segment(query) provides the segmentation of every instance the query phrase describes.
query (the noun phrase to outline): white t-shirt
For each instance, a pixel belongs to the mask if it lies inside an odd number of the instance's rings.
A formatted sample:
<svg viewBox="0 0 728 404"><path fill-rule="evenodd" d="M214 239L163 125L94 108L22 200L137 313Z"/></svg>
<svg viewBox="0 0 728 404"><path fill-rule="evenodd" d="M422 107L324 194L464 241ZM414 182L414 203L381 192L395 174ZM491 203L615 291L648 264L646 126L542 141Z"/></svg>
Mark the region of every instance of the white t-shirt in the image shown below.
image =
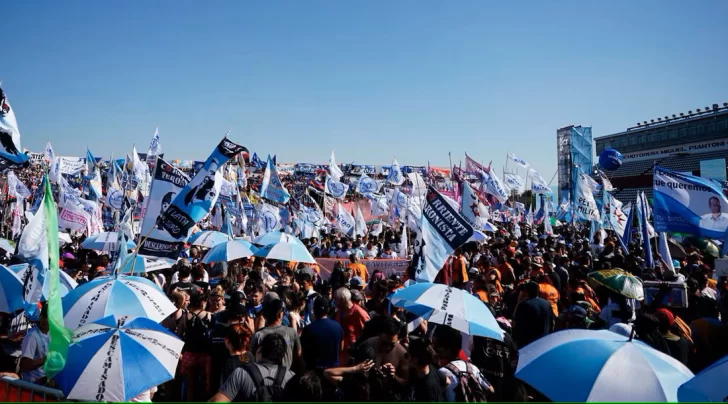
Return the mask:
<svg viewBox="0 0 728 404"><path fill-rule="evenodd" d="M396 259L398 258L398 254L394 251L392 251L392 252L388 254L386 253L382 253L381 258L384 259Z"/></svg>
<svg viewBox="0 0 728 404"><path fill-rule="evenodd" d="M702 228L716 231L721 232L725 232L728 227L728 217L725 213L721 213L717 218L714 218L712 214L703 215L698 225Z"/></svg>
<svg viewBox="0 0 728 404"><path fill-rule="evenodd" d="M368 250L365 246L362 250L363 253L365 258L369 259L373 259L377 257L378 251L377 247L376 246L372 246L372 248Z"/></svg>
<svg viewBox="0 0 728 404"><path fill-rule="evenodd" d="M447 379L449 383L446 388L445 395L448 402L456 402L456 389L459 384L459 378L446 367L442 367L438 371L440 375ZM450 363L463 373L467 370L466 366L468 366L470 371L480 383L484 390L490 390L491 386L490 384L480 372L478 368L461 360L457 360Z"/></svg>
<svg viewBox="0 0 728 404"><path fill-rule="evenodd" d="M609 299L608 305L603 308L600 314L600 319L604 320L608 324L607 328L608 328L615 324L619 323L623 323L624 321L621 317L613 316L613 311L616 312L620 311L620 306ZM636 319L636 313L640 306L639 302L634 299L627 299L627 305L632 308L632 317L628 321L633 323Z"/></svg>
<svg viewBox="0 0 728 404"><path fill-rule="evenodd" d="M49 339L48 334L43 334L37 326L28 331L21 344L21 357L36 360L46 357L48 353ZM36 369L22 373L22 379L29 382L33 383L46 376L42 366Z"/></svg>

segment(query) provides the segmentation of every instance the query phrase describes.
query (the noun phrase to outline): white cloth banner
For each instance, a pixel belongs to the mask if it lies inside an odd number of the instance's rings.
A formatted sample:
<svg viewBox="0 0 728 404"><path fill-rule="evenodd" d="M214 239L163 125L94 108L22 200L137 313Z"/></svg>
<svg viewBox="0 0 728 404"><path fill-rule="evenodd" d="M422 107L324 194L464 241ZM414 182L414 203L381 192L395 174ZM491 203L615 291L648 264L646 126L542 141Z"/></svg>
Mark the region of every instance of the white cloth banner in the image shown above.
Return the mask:
<svg viewBox="0 0 728 404"><path fill-rule="evenodd" d="M325 187L326 193L332 196L337 199L344 199L348 191L349 187L348 185L341 182L337 181L328 174L326 178Z"/></svg>
<svg viewBox="0 0 728 404"><path fill-rule="evenodd" d="M590 186L590 179L583 171L580 176L580 180L576 187L576 213L578 218L589 221L595 221L599 222L601 220L598 208L594 198L592 189Z"/></svg>

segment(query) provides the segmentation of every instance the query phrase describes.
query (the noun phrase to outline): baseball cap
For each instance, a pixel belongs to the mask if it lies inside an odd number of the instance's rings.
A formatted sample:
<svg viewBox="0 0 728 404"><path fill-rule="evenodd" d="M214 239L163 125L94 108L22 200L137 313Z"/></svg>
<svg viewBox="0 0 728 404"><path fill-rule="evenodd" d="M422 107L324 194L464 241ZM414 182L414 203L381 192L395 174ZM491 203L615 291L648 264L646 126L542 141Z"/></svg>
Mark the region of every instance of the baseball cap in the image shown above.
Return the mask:
<svg viewBox="0 0 728 404"><path fill-rule="evenodd" d="M315 271L311 268L309 267L305 267L296 271L296 278L302 280L308 280L313 281L316 277Z"/></svg>
<svg viewBox="0 0 728 404"><path fill-rule="evenodd" d="M362 292L358 290L351 290L351 298L352 302L360 302L364 301L364 296Z"/></svg>
<svg viewBox="0 0 728 404"><path fill-rule="evenodd" d="M320 312L318 313L323 312L328 310L330 306L330 302L329 299L323 296L320 296L313 300L313 313Z"/></svg>
<svg viewBox="0 0 728 404"><path fill-rule="evenodd" d="M363 280L362 278L358 276L353 276L349 281L349 286L353 288L358 287L362 287L365 285Z"/></svg>

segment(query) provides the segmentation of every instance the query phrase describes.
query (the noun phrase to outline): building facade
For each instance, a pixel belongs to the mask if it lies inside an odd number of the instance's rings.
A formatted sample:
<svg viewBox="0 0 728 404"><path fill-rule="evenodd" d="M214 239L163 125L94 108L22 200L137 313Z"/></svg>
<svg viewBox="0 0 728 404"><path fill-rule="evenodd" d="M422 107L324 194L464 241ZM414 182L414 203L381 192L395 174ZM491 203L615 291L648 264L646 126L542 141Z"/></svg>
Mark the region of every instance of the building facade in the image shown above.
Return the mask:
<svg viewBox="0 0 728 404"><path fill-rule="evenodd" d="M726 182L726 160L728 160L728 102L721 106L713 104L712 108L707 108L662 118L643 122L622 132L595 139L597 157L606 148L613 148L623 154L623 164L619 169L606 173L616 190L615 197L625 203L633 201L639 191L645 191L649 199L652 197L652 175L655 164L672 170Z"/></svg>

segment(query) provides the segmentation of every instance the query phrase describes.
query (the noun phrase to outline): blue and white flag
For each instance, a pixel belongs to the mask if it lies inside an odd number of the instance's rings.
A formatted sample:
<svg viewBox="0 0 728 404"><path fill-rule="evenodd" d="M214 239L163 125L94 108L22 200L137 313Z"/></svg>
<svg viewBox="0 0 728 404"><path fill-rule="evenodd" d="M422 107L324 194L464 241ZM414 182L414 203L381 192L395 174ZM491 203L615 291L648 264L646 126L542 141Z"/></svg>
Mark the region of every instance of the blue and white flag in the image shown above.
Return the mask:
<svg viewBox="0 0 728 404"><path fill-rule="evenodd" d="M532 226L533 225L534 217L533 211L531 206L529 206L529 208L525 216L525 222L530 226Z"/></svg>
<svg viewBox="0 0 728 404"><path fill-rule="evenodd" d="M672 261L672 258L669 250L668 239L666 232L660 232L658 236L658 252L661 256L665 264L667 264L668 268L674 272L677 272Z"/></svg>
<svg viewBox="0 0 728 404"><path fill-rule="evenodd" d="M387 214L388 210L388 205L387 196L378 194L367 194L367 196L371 201L371 218L377 218Z"/></svg>
<svg viewBox="0 0 728 404"><path fill-rule="evenodd" d="M158 128L156 128L148 150L146 158L149 162L154 156L160 156L162 153L162 149L159 135Z"/></svg>
<svg viewBox="0 0 728 404"><path fill-rule="evenodd" d="M92 172L96 169L97 165L96 160L94 156L88 147L87 148L86 164L87 168L87 175L91 175Z"/></svg>
<svg viewBox="0 0 728 404"><path fill-rule="evenodd" d="M35 317L39 314L37 304L41 299L44 280L46 276L49 276L49 248L47 236L47 223L48 219L46 209L40 208L26 226L21 236L17 246L18 256L22 258L37 270L38 275L31 280L26 280L24 285L23 296L26 303L26 316ZM54 202L45 200L49 195L43 194L42 200L55 206ZM49 181L46 175L43 181ZM45 183L42 183L41 187L45 187ZM30 274L34 271L28 271Z"/></svg>
<svg viewBox="0 0 728 404"><path fill-rule="evenodd" d="M594 198L593 192L590 186L589 178L583 171L580 175L580 180L576 185L576 191L575 195L576 201L576 215L578 219L582 219L588 221L595 221L600 222L601 220L598 207Z"/></svg>
<svg viewBox="0 0 728 404"><path fill-rule="evenodd" d="M222 175L219 170L229 159L237 155L244 148L225 137L207 159L202 168L190 182L175 198L172 204L160 217L161 224L175 240L186 240L196 223L209 213L219 195Z"/></svg>
<svg viewBox="0 0 728 404"><path fill-rule="evenodd" d="M473 228L463 216L433 187L429 186L420 220L420 230L417 235L414 247L414 254L411 264L414 270L416 282L433 282L438 273L452 252L467 242L474 233Z"/></svg>
<svg viewBox="0 0 728 404"><path fill-rule="evenodd" d="M358 181L356 191L363 195L370 194L374 194L378 193L380 188L380 184L374 179L370 177L365 174L363 174Z"/></svg>
<svg viewBox="0 0 728 404"><path fill-rule="evenodd" d="M48 141L44 153L45 158L49 163L53 162L56 156L53 149L51 144L50 141Z"/></svg>
<svg viewBox="0 0 728 404"><path fill-rule="evenodd" d="M22 165L28 162L29 158L27 154L23 153L20 140L20 134L14 110L10 105L1 87L0 90L0 157L11 165Z"/></svg>
<svg viewBox="0 0 728 404"><path fill-rule="evenodd" d="M648 229L649 223L649 205L644 192L640 192L638 197L636 206L638 215L638 221L640 225L641 238L645 252L645 264L648 269L654 267L654 263L650 243L650 237Z"/></svg>
<svg viewBox="0 0 728 404"><path fill-rule="evenodd" d="M394 158L391 166L386 180L391 184L397 186L401 185L404 181L404 177L401 170L399 165Z"/></svg>
<svg viewBox="0 0 728 404"><path fill-rule="evenodd" d="M550 203L545 203L543 207L544 217L543 221L544 225L544 233L547 235L551 235L553 234L553 230L551 222L550 205Z"/></svg>
<svg viewBox="0 0 728 404"><path fill-rule="evenodd" d="M527 173L527 177L532 180L532 189L540 189L549 190L544 192L550 192L549 183L544 180L536 170L530 168ZM535 188L533 187L538 186Z"/></svg>
<svg viewBox="0 0 728 404"><path fill-rule="evenodd" d="M551 193L551 189L548 187L538 183L532 182L531 187L531 191L534 193L538 194L547 193Z"/></svg>
<svg viewBox="0 0 728 404"><path fill-rule="evenodd" d="M509 159L513 161L519 165L524 168L528 168L529 166L529 164L524 160L519 158L513 153L507 153Z"/></svg>
<svg viewBox="0 0 728 404"><path fill-rule="evenodd" d="M714 239L724 239L728 228L728 213L724 213L722 209L728 209L728 200L724 195L720 186L710 180L665 169L661 167L655 167L654 174L654 208L653 213L656 232L679 232Z"/></svg>
<svg viewBox="0 0 728 404"><path fill-rule="evenodd" d="M282 228L280 209L277 207L264 202L260 202L257 207L261 234L263 234L279 230Z"/></svg>
<svg viewBox="0 0 728 404"><path fill-rule="evenodd" d="M482 183L483 191L494 196L499 202L504 203L508 200L509 196L510 190L507 186L502 183L500 179L494 171L495 170L491 170L487 173L482 171L480 172Z"/></svg>
<svg viewBox="0 0 728 404"><path fill-rule="evenodd" d="M475 228L480 229L481 227L481 222L480 203L479 199L469 183L463 180L462 184L463 192L462 194L460 211L463 217Z"/></svg>
<svg viewBox="0 0 728 404"><path fill-rule="evenodd" d="M258 154L254 152L251 161L251 165L257 169L257 170L261 170L265 168L267 163L261 160L257 155Z"/></svg>
<svg viewBox="0 0 728 404"><path fill-rule="evenodd" d="M344 174L336 163L334 151L332 149L331 155L329 161L329 176L338 182L344 175Z"/></svg>
<svg viewBox="0 0 728 404"><path fill-rule="evenodd" d="M15 175L13 171L7 171L7 179L8 191L9 195L14 197L17 199L23 199L31 196L31 192L21 180Z"/></svg>
<svg viewBox="0 0 728 404"><path fill-rule="evenodd" d="M510 189L517 190L520 194L523 190L525 185L525 180L517 174L513 173L505 173L504 178L505 182Z"/></svg>
<svg viewBox="0 0 728 404"><path fill-rule="evenodd" d="M355 219L341 204L337 202L336 209L336 227L344 234L348 235L352 234L355 226Z"/></svg>
<svg viewBox="0 0 728 404"><path fill-rule="evenodd" d="M261 196L269 200L280 203L287 203L290 198L290 195L288 191L283 185L280 180L276 166L272 159L268 157L266 170L264 174L260 191Z"/></svg>
<svg viewBox="0 0 728 404"><path fill-rule="evenodd" d="M349 189L349 185L343 183L336 180L329 175L326 175L325 188L326 193L338 199L344 199Z"/></svg>

